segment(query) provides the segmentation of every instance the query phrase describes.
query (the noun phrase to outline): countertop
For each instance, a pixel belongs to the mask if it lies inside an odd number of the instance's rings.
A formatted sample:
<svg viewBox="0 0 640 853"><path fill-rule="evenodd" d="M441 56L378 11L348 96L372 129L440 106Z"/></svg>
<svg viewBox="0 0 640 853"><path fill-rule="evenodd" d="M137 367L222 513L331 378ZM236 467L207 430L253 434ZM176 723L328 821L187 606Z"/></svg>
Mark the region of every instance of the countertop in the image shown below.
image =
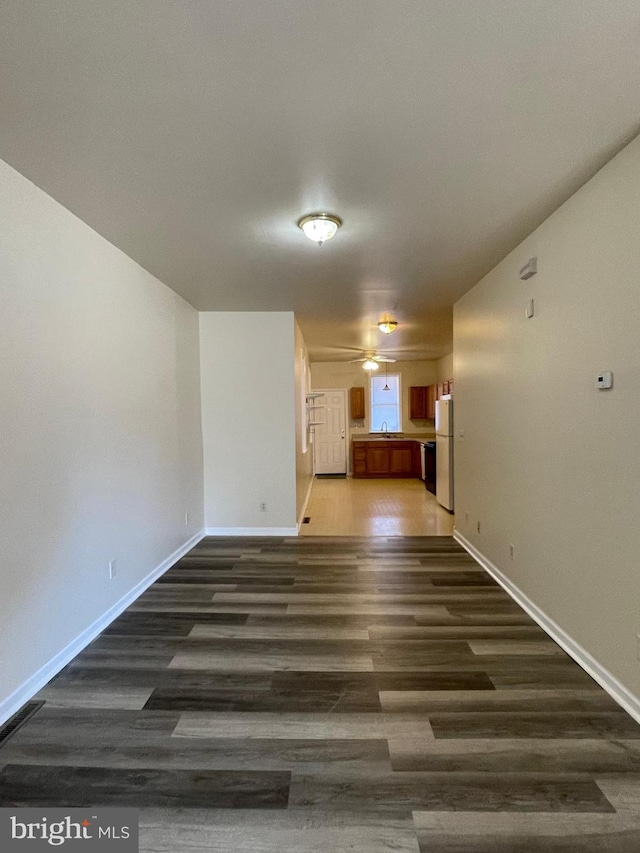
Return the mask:
<svg viewBox="0 0 640 853"><path fill-rule="evenodd" d="M374 441L376 442L381 441L431 441L435 440L435 432L431 433L419 434L390 435L392 437L387 438L377 434L369 434L365 433L361 434L354 433L351 437L352 441L363 441L367 442Z"/></svg>

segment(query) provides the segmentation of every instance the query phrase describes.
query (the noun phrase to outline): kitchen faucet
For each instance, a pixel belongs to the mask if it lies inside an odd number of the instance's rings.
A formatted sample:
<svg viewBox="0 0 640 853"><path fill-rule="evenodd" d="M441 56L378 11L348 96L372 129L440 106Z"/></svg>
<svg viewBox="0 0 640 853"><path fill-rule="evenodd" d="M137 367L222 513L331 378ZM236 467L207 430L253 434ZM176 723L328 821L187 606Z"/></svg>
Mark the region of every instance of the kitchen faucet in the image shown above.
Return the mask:
<svg viewBox="0 0 640 853"><path fill-rule="evenodd" d="M381 425L381 431L384 432L385 436L388 437L389 435L388 426L386 421L383 421ZM384 427L384 430L382 430L382 427Z"/></svg>

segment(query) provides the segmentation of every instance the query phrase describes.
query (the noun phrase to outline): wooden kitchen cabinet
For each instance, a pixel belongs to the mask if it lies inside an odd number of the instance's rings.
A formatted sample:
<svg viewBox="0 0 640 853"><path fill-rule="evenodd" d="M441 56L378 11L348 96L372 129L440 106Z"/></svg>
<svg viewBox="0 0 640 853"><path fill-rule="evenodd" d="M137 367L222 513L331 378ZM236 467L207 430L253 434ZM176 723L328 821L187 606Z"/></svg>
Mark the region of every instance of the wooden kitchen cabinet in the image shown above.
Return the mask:
<svg viewBox="0 0 640 853"><path fill-rule="evenodd" d="M352 420L365 420L365 387L352 387L350 390L350 416Z"/></svg>
<svg viewBox="0 0 640 853"><path fill-rule="evenodd" d="M352 473L354 477L361 477L366 475L366 457L365 442L359 442L353 441L353 448Z"/></svg>
<svg viewBox="0 0 640 853"><path fill-rule="evenodd" d="M370 441L356 441L352 441L352 473L354 478L387 478L420 477L420 444L416 441L384 441L380 440Z"/></svg>
<svg viewBox="0 0 640 853"><path fill-rule="evenodd" d="M435 384L427 386L427 392L426 417L429 419L435 419L435 404L437 397L437 392L436 385Z"/></svg>
<svg viewBox="0 0 640 853"><path fill-rule="evenodd" d="M435 419L435 403L444 393L448 393L445 389L445 383L440 383L427 386L410 386L409 391L409 418L418 420L431 419Z"/></svg>
<svg viewBox="0 0 640 853"><path fill-rule="evenodd" d="M428 386L410 386L409 391L409 419L425 419L428 417L427 410Z"/></svg>
<svg viewBox="0 0 640 853"><path fill-rule="evenodd" d="M400 477L404 476L409 477L414 476L413 465L413 446L416 442L398 442L389 444L388 453L388 474Z"/></svg>
<svg viewBox="0 0 640 853"><path fill-rule="evenodd" d="M387 446L378 444L371 446L371 442L365 449L366 462L365 465L366 475L373 476L387 475L390 473L389 458L389 451Z"/></svg>

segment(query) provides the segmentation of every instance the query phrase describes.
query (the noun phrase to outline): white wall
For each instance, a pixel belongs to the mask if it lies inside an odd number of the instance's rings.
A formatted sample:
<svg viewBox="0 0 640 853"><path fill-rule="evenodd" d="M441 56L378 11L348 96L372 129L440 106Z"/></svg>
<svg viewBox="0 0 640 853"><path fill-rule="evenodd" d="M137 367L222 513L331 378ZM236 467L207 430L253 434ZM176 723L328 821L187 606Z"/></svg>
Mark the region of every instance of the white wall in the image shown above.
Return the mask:
<svg viewBox="0 0 640 853"><path fill-rule="evenodd" d="M638 522L640 487L640 139L636 139L456 304L454 316L456 430L465 429L464 441L456 440L456 529L635 696L640 698L640 671L636 635L640 628L640 526ZM525 282L519 280L518 269L531 257L537 255L539 274ZM593 385L598 371L613 370L614 388L598 392ZM525 304L535 298L535 317L525 320ZM509 542L515 545L515 561L509 560ZM474 532L477 520L481 520L481 534Z"/></svg>
<svg viewBox="0 0 640 853"><path fill-rule="evenodd" d="M0 513L0 719L21 697L13 693L201 529L203 521L197 313L179 297L14 170L0 161L0 462L3 507ZM116 558L116 578L108 578L108 561Z"/></svg>
<svg viewBox="0 0 640 853"><path fill-rule="evenodd" d="M360 433L368 432L370 427L369 418L369 373L362 368L361 363L341 362L316 362L311 364L311 384L314 389L365 387L365 403L366 417L364 421L350 421L350 429L351 437L356 437ZM409 387L413 385L429 385L436 382L436 361L432 360L416 361L398 361L388 366L389 373L399 373L401 377L402 401L402 431L406 434L422 434L433 430L433 420L409 420ZM384 365L375 374L384 375Z"/></svg>
<svg viewBox="0 0 640 853"><path fill-rule="evenodd" d="M200 314L200 329L203 445L204 449L205 525L209 533L296 533L296 470L294 332L294 318L292 312L205 312ZM261 501L267 504L266 513L260 510Z"/></svg>
<svg viewBox="0 0 640 853"><path fill-rule="evenodd" d="M454 367L453 362L453 352L436 361L436 376L438 382L448 381L454 377L453 371Z"/></svg>

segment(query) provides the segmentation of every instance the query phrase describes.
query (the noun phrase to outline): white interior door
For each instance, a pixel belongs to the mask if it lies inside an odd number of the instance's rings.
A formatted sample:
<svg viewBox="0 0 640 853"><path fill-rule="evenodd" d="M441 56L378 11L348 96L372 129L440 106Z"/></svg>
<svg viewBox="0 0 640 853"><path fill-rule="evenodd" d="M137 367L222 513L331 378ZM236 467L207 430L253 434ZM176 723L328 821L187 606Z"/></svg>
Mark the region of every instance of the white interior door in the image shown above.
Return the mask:
<svg viewBox="0 0 640 853"><path fill-rule="evenodd" d="M324 397L318 398L317 402L324 405L324 409L316 410L317 418L322 424L314 428L314 469L316 474L346 474L347 466L346 403L346 389L331 390L319 389L318 393L323 393Z"/></svg>

